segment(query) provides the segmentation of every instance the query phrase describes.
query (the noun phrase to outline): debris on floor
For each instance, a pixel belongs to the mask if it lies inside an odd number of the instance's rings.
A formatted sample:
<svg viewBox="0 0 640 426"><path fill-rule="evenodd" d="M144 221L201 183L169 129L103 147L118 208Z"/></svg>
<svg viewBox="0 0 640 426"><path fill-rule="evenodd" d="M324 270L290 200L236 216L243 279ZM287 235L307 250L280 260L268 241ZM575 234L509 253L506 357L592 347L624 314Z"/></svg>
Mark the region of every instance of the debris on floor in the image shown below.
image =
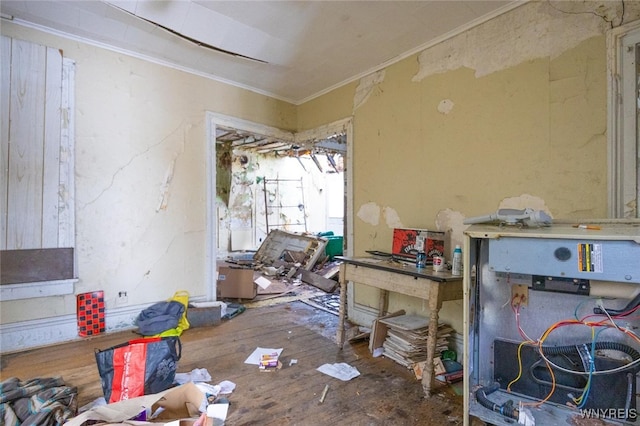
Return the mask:
<svg viewBox="0 0 640 426"><path fill-rule="evenodd" d="M269 233L256 252L231 253L225 260L218 262L218 280L217 293L218 299L233 300L241 299L262 300L294 293L297 286L304 282L327 293L333 293L338 287L338 275L341 262L333 257L337 254L342 254L342 237L340 237L340 251L335 248L337 239L325 236L295 233L277 229Z"/></svg>
<svg viewBox="0 0 640 426"><path fill-rule="evenodd" d="M343 381L348 381L360 375L360 372L356 368L349 365L345 363L339 363L329 364L327 363L317 368L317 370L332 377L339 379Z"/></svg>
<svg viewBox="0 0 640 426"><path fill-rule="evenodd" d="M261 360L264 355L272 356L279 357L283 350L283 348L266 348L258 347L247 357L244 363L249 364L260 366Z"/></svg>
<svg viewBox="0 0 640 426"><path fill-rule="evenodd" d="M2 424L9 426L24 424L29 425L55 426L75 415L77 408L77 400L78 388L67 386L61 377L43 378L38 378L22 381L14 376L0 382L0 411Z"/></svg>

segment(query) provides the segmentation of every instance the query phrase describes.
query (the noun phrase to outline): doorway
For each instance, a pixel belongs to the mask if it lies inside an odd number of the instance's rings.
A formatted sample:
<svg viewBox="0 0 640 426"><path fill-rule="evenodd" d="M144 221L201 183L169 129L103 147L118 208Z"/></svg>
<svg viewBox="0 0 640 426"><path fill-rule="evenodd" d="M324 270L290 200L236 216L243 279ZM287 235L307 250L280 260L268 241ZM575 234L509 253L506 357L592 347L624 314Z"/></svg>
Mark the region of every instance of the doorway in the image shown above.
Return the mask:
<svg viewBox="0 0 640 426"><path fill-rule="evenodd" d="M215 261L226 258L232 251L257 250L269 231L276 228L292 232L305 232L311 234L325 233L342 236L347 250L352 231L351 183L350 172L351 146L351 119L346 119L309 131L294 133L223 115L208 113L207 203L208 211L208 261L211 280L215 287Z"/></svg>

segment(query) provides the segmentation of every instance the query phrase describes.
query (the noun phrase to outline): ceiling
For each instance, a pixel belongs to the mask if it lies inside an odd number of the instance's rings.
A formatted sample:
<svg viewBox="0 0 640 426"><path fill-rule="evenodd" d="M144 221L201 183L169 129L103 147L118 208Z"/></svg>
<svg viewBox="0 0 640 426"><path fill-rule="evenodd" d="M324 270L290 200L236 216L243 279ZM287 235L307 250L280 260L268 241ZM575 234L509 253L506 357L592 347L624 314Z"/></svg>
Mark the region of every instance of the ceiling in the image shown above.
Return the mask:
<svg viewBox="0 0 640 426"><path fill-rule="evenodd" d="M364 76L511 9L523 2L514 0L492 1L473 0L417 1L273 1L150 0L120 1L0 0L0 9L3 20L11 19L15 22L155 61L296 104L301 104L335 88Z"/></svg>
<svg viewBox="0 0 640 426"><path fill-rule="evenodd" d="M338 134L325 138L300 141L287 140L224 126L216 126L216 142L219 144L228 144L230 149L252 152L259 154L268 155L296 157L309 155L316 162L315 155L319 154L331 156L336 154L341 155L345 155L347 150L347 139L346 134ZM332 158L328 162L333 163Z"/></svg>

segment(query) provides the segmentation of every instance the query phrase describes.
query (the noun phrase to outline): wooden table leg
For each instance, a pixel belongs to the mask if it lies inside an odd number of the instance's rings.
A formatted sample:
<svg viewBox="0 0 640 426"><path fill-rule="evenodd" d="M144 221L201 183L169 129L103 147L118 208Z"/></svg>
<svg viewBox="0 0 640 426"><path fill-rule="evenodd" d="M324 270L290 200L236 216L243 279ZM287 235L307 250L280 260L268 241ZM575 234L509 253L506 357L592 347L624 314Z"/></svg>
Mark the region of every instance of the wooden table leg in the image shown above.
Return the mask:
<svg viewBox="0 0 640 426"><path fill-rule="evenodd" d="M441 307L441 302L439 299L438 284L435 284L435 286L431 288L430 293L429 302L430 316L428 329L427 348L427 355L425 367L423 370L422 381L423 389L427 398L431 396L431 391L434 378L434 361L437 342L438 321L439 317L439 310Z"/></svg>
<svg viewBox="0 0 640 426"><path fill-rule="evenodd" d="M347 284L345 276L347 264L343 262L340 266L339 276L340 286L340 298L339 315L339 319L337 333L337 343L340 349L342 349L344 344L345 336L345 329L346 311L347 309L346 302Z"/></svg>
<svg viewBox="0 0 640 426"><path fill-rule="evenodd" d="M379 296L378 317L383 316L387 313L388 307L389 291L381 289L379 289Z"/></svg>

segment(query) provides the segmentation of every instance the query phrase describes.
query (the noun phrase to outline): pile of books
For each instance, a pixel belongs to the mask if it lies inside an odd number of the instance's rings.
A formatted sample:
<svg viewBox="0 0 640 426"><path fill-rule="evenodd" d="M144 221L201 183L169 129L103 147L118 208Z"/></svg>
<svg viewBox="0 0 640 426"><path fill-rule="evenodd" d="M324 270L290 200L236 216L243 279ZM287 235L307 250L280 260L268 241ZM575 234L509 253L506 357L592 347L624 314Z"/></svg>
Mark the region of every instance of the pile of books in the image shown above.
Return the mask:
<svg viewBox="0 0 640 426"><path fill-rule="evenodd" d="M259 363L259 369L262 371L273 371L281 368L281 364L278 359L279 356L277 352L266 354L262 354Z"/></svg>
<svg viewBox="0 0 640 426"><path fill-rule="evenodd" d="M384 356L389 358L406 367L411 369L416 364L425 361L427 356L427 348L429 319L424 317L407 314L378 320L388 327L386 337L383 344L384 352ZM448 340L453 330L449 325L443 324L439 324L437 334L436 349L435 356L437 356L443 351L448 349Z"/></svg>

